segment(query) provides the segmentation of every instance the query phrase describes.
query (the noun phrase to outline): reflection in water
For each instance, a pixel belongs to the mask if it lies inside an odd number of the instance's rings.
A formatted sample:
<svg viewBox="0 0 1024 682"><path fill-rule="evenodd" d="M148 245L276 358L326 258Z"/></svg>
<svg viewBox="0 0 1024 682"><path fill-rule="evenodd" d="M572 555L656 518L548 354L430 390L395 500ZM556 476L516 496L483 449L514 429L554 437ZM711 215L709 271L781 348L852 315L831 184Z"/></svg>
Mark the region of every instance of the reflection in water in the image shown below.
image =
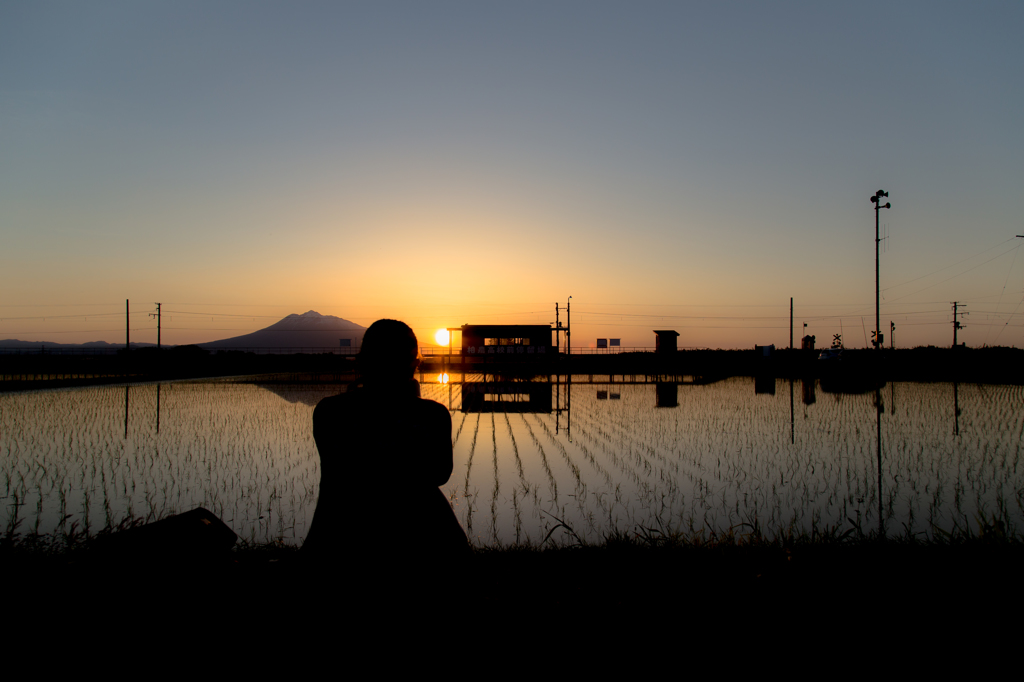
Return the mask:
<svg viewBox="0 0 1024 682"><path fill-rule="evenodd" d="M959 406L958 385L955 381L953 384L954 408L954 435L959 437L959 419L961 412Z"/></svg>
<svg viewBox="0 0 1024 682"><path fill-rule="evenodd" d="M776 391L776 380L774 376L757 375L754 382L755 394L775 395Z"/></svg>
<svg viewBox="0 0 1024 682"><path fill-rule="evenodd" d="M565 375L565 389L562 388L563 375L555 375L555 399L554 403L555 423L555 433L560 434L561 418L562 414L565 413L565 424L564 432L568 440L572 442L571 429L571 411L572 375Z"/></svg>
<svg viewBox="0 0 1024 682"><path fill-rule="evenodd" d="M882 449L881 442L882 438L881 427L881 417L884 412L884 406L882 403L880 389L875 389L875 401L874 401L876 420L876 458L878 501L878 533L880 537L884 537L885 533L884 526L883 501L882 455Z"/></svg>
<svg viewBox="0 0 1024 682"><path fill-rule="evenodd" d="M504 413L517 412L550 413L552 409L552 393L551 386L548 382L468 381L461 384L462 412L495 412Z"/></svg>
<svg viewBox="0 0 1024 682"><path fill-rule="evenodd" d="M816 402L815 379L804 379L801 381L802 385L802 400L804 405L812 405Z"/></svg>
<svg viewBox="0 0 1024 682"><path fill-rule="evenodd" d="M17 508L22 516L20 530L46 533L72 527L97 529L128 517L154 518L202 506L214 512L244 539L280 539L299 544L315 507L319 465L312 456L311 407L300 402L291 404L261 387L221 382L178 382L159 387L160 407L159 433L153 416L157 408L158 385L110 386L0 394L0 533L7 529ZM343 390L343 386L306 387L302 390L315 400ZM24 517L30 507L34 517Z"/></svg>
<svg viewBox="0 0 1024 682"><path fill-rule="evenodd" d="M795 444L795 435L794 412L794 388L793 381L791 378L789 381L790 405L790 440L791 444Z"/></svg>
<svg viewBox="0 0 1024 682"><path fill-rule="evenodd" d="M656 400L654 405L658 408L673 408L678 407L679 403L678 398L678 384L671 382L658 382L655 388Z"/></svg>
<svg viewBox="0 0 1024 682"><path fill-rule="evenodd" d="M638 526L698 533L758 526L767 533L849 527L852 518L865 530L903 528L930 536L940 530L971 527L999 512L1016 529L1024 519L1016 497L1024 485L1024 467L1019 460L1024 411L1021 386L953 386L954 424L949 432L949 384L900 384L900 411L885 410L880 388L868 394L831 394L828 400L807 403L814 383L803 382L804 418L795 421L795 390L791 383L788 406L782 384L777 394L751 392L752 378L735 378L711 384L649 383L572 378L594 384L570 394L568 376L556 382L494 382L493 377L453 375L447 385L431 381L421 386L423 396L452 406L455 473L443 489L474 543L540 542L562 522L587 541L599 541L614 529L631 532ZM22 531L48 532L74 524L96 528L128 516L153 517L205 506L246 539L300 544L316 503L319 475L311 431L312 407L323 397L345 390L343 385L259 385L213 381L0 394L0 531L20 512ZM350 483L381 490L380 504L387 504L387 478ZM670 389L675 409L656 409L670 398L661 393ZM562 527L551 538L564 541Z"/></svg>
<svg viewBox="0 0 1024 682"><path fill-rule="evenodd" d="M267 383L263 384L257 384L260 388L273 394L293 404L298 403L314 408L320 400L327 395L332 395L341 392L341 388L336 386L329 387L326 394L322 391L311 391L309 385L282 384L276 383Z"/></svg>

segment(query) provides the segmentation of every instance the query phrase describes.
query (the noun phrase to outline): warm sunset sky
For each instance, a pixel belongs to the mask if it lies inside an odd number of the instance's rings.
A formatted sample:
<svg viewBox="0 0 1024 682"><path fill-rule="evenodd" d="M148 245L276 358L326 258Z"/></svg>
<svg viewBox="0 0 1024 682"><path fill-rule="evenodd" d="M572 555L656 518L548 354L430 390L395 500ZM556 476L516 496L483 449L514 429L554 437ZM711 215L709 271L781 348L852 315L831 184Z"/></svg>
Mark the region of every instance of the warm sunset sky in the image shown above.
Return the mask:
<svg viewBox="0 0 1024 682"><path fill-rule="evenodd" d="M122 341L124 299L133 300L133 340L156 341L152 302L164 302L164 343L202 342L246 333L309 308L367 325L379 316L406 319L426 342L436 328L474 323L552 322L554 302L573 296L574 346L619 336L625 345L653 345L652 328L678 329L681 346L741 347L789 341L789 297L795 297L797 339L804 321L821 346L843 327L847 346L863 346L874 320L874 190L887 189L894 208L881 213L889 235L882 257L883 329L895 320L897 345L950 344L950 301L967 302L965 342L1024 346L1024 223L1024 8L1021 2L665 2L59 2L6 0L0 8L0 340Z"/></svg>

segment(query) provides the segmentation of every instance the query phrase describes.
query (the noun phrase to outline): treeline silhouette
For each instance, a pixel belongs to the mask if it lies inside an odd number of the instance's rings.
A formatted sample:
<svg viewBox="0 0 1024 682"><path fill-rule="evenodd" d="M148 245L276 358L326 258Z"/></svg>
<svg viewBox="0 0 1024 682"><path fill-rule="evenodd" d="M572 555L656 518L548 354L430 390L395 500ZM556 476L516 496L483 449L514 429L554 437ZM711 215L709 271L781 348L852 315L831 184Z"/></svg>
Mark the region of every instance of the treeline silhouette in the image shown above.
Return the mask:
<svg viewBox="0 0 1024 682"><path fill-rule="evenodd" d="M419 369L424 373L447 371L516 374L607 374L692 375L711 380L733 376L766 376L801 379L829 376L869 383L880 381L961 381L968 382L1024 384L1024 350L1004 347L980 348L923 348L887 350L847 349L839 362L818 360L816 351L779 349L766 356L759 350L683 350L667 354L650 353L556 356L546 362L523 364L512 361L490 360L461 364L459 356L433 358ZM42 354L0 355L0 390L227 376L245 374L305 373L305 381L344 381L354 370L354 357L330 353L271 354L240 351L208 351L196 346L178 346L160 350L150 347L115 354L93 355Z"/></svg>

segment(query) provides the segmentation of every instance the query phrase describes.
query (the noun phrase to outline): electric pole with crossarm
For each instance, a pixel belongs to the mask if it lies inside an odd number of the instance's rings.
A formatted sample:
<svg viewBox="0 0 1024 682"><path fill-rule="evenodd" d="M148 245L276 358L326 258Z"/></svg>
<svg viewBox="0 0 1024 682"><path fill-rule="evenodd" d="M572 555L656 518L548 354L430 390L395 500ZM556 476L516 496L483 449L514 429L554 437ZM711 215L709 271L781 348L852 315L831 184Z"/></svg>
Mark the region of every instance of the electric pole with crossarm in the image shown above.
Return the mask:
<svg viewBox="0 0 1024 682"><path fill-rule="evenodd" d="M876 236L875 240L876 252L876 322L873 343L878 351L881 352L883 345L883 337L880 331L880 299L879 276L879 210L882 208L890 209L892 204L888 202L883 206L879 200L883 197L888 197L889 193L883 190L878 190L871 198L871 202L875 204L876 218Z"/></svg>
<svg viewBox="0 0 1024 682"><path fill-rule="evenodd" d="M968 312L957 312L958 308L964 307L964 304L960 304L957 302L951 302L953 313L953 322L952 320L954 334L953 341L953 346L954 350L958 346L957 339L957 334L958 330L963 329L964 325L959 321L958 316L965 316L969 314Z"/></svg>
<svg viewBox="0 0 1024 682"><path fill-rule="evenodd" d="M158 333L157 342L157 346L158 352L161 348L161 303L158 302L154 304L158 307L157 308L156 312L148 314L151 317L155 317L157 321L157 329Z"/></svg>

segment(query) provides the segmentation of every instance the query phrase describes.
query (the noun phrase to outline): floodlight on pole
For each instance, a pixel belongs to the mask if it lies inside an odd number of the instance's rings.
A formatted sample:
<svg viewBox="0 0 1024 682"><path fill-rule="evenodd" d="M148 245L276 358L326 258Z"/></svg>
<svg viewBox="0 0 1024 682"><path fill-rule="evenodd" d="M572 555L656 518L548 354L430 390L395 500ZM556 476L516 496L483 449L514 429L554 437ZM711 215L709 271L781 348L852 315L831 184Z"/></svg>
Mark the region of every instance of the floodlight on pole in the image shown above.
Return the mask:
<svg viewBox="0 0 1024 682"><path fill-rule="evenodd" d="M879 210L882 208L890 209L892 204L888 202L883 206L880 201L882 197L889 197L889 193L880 189L871 198L871 202L875 204L874 209L876 212L876 236L875 240L876 252L876 322L873 343L878 351L882 351L882 336L880 332L880 289L879 266Z"/></svg>

